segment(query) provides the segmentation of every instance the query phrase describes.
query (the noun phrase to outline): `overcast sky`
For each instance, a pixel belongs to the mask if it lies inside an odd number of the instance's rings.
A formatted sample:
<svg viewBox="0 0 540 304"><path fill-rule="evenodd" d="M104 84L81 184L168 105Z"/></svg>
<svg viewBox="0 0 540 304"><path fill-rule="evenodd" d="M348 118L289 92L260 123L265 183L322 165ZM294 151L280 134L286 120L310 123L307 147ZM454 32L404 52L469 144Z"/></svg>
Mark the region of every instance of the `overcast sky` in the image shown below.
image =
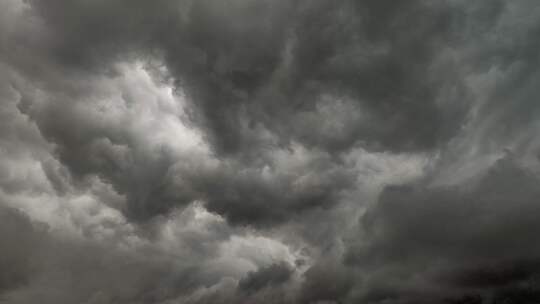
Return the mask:
<svg viewBox="0 0 540 304"><path fill-rule="evenodd" d="M0 304L185 304L268 303L453 304L540 304L540 3L536 0L98 0L0 0Z"/></svg>

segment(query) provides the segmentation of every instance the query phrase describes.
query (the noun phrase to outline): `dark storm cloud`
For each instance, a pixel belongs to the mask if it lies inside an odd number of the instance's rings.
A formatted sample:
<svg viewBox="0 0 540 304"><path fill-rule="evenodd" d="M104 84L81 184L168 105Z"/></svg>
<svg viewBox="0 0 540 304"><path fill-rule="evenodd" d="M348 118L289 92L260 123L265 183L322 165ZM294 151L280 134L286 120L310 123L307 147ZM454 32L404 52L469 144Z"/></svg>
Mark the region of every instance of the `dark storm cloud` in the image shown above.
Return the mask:
<svg viewBox="0 0 540 304"><path fill-rule="evenodd" d="M418 1L399 9L373 1L355 2L347 1L335 3L320 1L300 1L290 8L292 21L272 18L273 9L251 24L251 18L245 18L244 32L224 32L232 25L219 23L228 19L205 12L205 6L200 12L211 17L191 19L197 29L205 29L203 33L195 32L202 42L194 44L204 57L201 64L191 62L187 72L181 60L191 56L176 56L177 48L166 56L166 60L190 96L218 151L245 153L250 144L250 126L261 125L277 133L285 143L294 140L329 151L340 151L360 142L369 148L397 150L418 150L429 149L454 134L463 117L463 98L460 85L451 69L445 68L443 78L434 67L441 45L452 33L452 13L439 3L428 6ZM359 116L344 117L338 113L320 113L318 110L328 96L333 99L344 99L351 102L352 111L365 113ZM343 124L342 128L332 129L318 123L323 120ZM457 95L448 100L441 100L441 91L454 90ZM264 42L264 50L251 46L253 39ZM248 121L248 131L240 123L243 119ZM239 80L243 78L251 79L250 84ZM316 116L311 121L305 115ZM265 27L259 26L263 22L269 22ZM201 19L209 23L199 24Z"/></svg>
<svg viewBox="0 0 540 304"><path fill-rule="evenodd" d="M324 136L315 124L299 130L292 121L290 128L298 132L299 139L309 144L331 150L341 150L359 142L376 149L403 151L430 149L453 134L463 118L461 89L452 69L445 68L445 75L441 78L435 66L442 48L450 46L454 34L453 21L453 10L442 2L435 1L429 5L421 1L398 2L390 1L350 1L340 2L314 1L300 5L289 73L284 82L291 94L293 103L290 109L293 114L312 109L321 95L328 94L334 99L346 99L352 102L352 111L364 114L343 122L343 128ZM450 87L457 91L457 96L440 96ZM320 119L342 120L346 117L326 117ZM290 104L287 97L283 96L285 104ZM452 101L439 100L452 97Z"/></svg>
<svg viewBox="0 0 540 304"><path fill-rule="evenodd" d="M347 256L348 262L367 270L367 293L364 300L370 303L381 303L385 301L392 303L435 302L478 294L486 301L508 297L509 301L518 301L520 295L532 294L529 302L539 300L532 295L539 293L537 284L539 248L535 241L538 228L537 214L540 210L540 179L537 174L521 167L507 157L496 162L485 175L466 184L450 187L432 187L421 185L388 186L382 193L379 202L362 219L364 237L352 246ZM515 297L507 294L516 293Z"/></svg>
<svg viewBox="0 0 540 304"><path fill-rule="evenodd" d="M187 251L177 250L172 256L157 245L146 245L135 248L124 248L117 243L102 242L73 238L66 238L55 234L52 228L43 223L33 221L20 211L7 206L3 200L0 209L0 243L2 250L0 261L0 303L34 303L38 297L40 303L164 303L185 294L190 294L199 287L215 285L222 278L214 273L209 273L203 264L216 253L215 243L220 237L213 239L213 233L202 228L198 231L178 231L177 238L186 240L193 239L203 244L207 241L208 245L191 246ZM224 229L219 223L214 223L217 227L206 227L210 229Z"/></svg>
<svg viewBox="0 0 540 304"><path fill-rule="evenodd" d="M170 262L129 253L125 254L114 253L111 249L88 244L65 243L54 239L19 212L2 206L0 210L1 228L2 258L0 264L0 303L28 303L36 300L38 294L42 303L102 303L159 303L164 299L173 297L184 289L189 289L190 285L198 285L195 269L187 269L183 272L177 267L178 273L170 272ZM185 276L191 276L191 281L180 279ZM77 280L71 280L69 276L75 276ZM58 295L56 290L62 290Z"/></svg>
<svg viewBox="0 0 540 304"><path fill-rule="evenodd" d="M279 264L273 264L258 270L259 271L248 273L246 277L239 281L238 286L240 290L247 292L255 292L259 290L268 286L273 286L283 284L289 280L292 274L291 270L289 266L283 263Z"/></svg>
<svg viewBox="0 0 540 304"><path fill-rule="evenodd" d="M340 303L344 301L347 295L353 286L353 278L348 270L340 262L321 260L306 271L304 275L305 279L302 286L298 299L298 303Z"/></svg>
<svg viewBox="0 0 540 304"><path fill-rule="evenodd" d="M35 264L36 251L40 248L42 233L32 225L27 217L22 213L12 209L0 205L0 243L2 250L0 261L0 303L2 300L2 295L8 291L17 288L22 285L27 284L28 280L32 277ZM18 237L14 238L15 234Z"/></svg>
<svg viewBox="0 0 540 304"><path fill-rule="evenodd" d="M506 1L272 0L49 0L5 0L0 9L0 303L22 303L124 303L539 303L540 246L536 245L540 196L538 171L540 154L538 86L539 9L535 0Z"/></svg>
<svg viewBox="0 0 540 304"><path fill-rule="evenodd" d="M143 220L198 199L207 199L209 208L238 223L279 222L298 211L315 207L336 205L336 194L351 184L353 174L339 172L342 166L337 162L320 173L319 189L293 190L290 178L270 186L252 173L270 164L262 155L295 142L332 154L359 144L368 149L396 151L431 150L456 134L464 118L467 97L457 71L438 57L455 35L455 9L442 2L428 4L417 0L407 5L373 1L332 3L316 1L233 1L226 4L220 1L162 1L158 3L114 1L56 1L48 3L30 0L28 13L42 19L46 41L38 41L47 62L43 68L57 70L44 87L51 94L43 107L31 107L32 97L22 99L21 110L34 119L45 137L56 144L59 157L76 177L94 173L112 183L118 191L127 196L126 213L133 219ZM156 57L162 59L175 80L179 90L185 92L189 106L187 115L196 126L202 127L218 158L239 158L242 163L232 170L251 172L245 177L228 177L229 173L211 172L227 181L216 181L210 176L198 176L196 181L186 180L187 186L174 185L169 169L178 160L167 151L149 151L125 125L103 123L99 117L88 116L74 104L102 98L89 73L107 78L122 74L110 66L114 61ZM71 75L71 79L62 79L63 72ZM185 176L195 175L189 172L179 172ZM123 96L127 105L131 100Z"/></svg>
<svg viewBox="0 0 540 304"><path fill-rule="evenodd" d="M198 199L206 200L210 209L226 216L234 223L261 224L280 222L301 211L316 207L336 205L340 192L351 185L351 172L327 159L315 160L293 176L279 173L269 181L262 176L263 169L273 164L268 159L276 144L262 141L259 137L265 128L252 129L251 110L244 109L247 98L237 96L226 102L232 90L227 82L242 82L247 76L232 65L262 68L261 75L268 79L270 73L261 62L268 59L272 63L281 57L285 34L275 33L273 23L285 25L291 22L280 22L290 5L254 2L250 4L239 1L233 5L221 8L213 1L187 2L165 2L161 5L149 5L144 2L128 4L134 11L125 10L123 2L112 3L75 1L68 4L58 1L47 4L30 1L29 13L41 17L48 42L36 41L44 52L28 60L38 61L45 54L44 63L36 63L49 80L39 82L39 88L45 92L29 93L23 85L16 89L20 95L19 110L35 121L45 139L55 144L58 157L76 179L96 175L113 185L117 191L127 197L124 212L134 220L145 220L168 211L175 206L184 206ZM200 118L214 130L204 136L230 142L214 145L212 150L223 151L219 147L236 146L235 141L256 140L242 148L239 154L248 156L249 161L207 169L203 159L188 156L180 158L167 148L148 149L144 130L135 130L121 121L134 117L102 118L100 113L107 114L109 105L98 102L104 98L117 98L108 91L105 82L114 82L126 72L110 66L116 60L127 60L141 56L145 58L154 54L163 57L169 69L180 83L179 91L184 89L197 110L187 108L188 115L196 121ZM138 96L128 89L122 89L120 106L130 108L132 103L143 103L148 96ZM224 71L207 71L206 64L198 61L198 57L212 61L212 69L218 69L218 61ZM175 164L195 162L195 167L170 172ZM261 11L269 12L264 18L254 17ZM199 93L210 94L212 98L198 97ZM12 44L20 43L15 33ZM234 171L247 172L237 177ZM275 41L276 47L269 47L270 41ZM265 38L266 46L257 42ZM301 179L308 183L293 184ZM223 160L222 155L217 152L217 159Z"/></svg>
<svg viewBox="0 0 540 304"><path fill-rule="evenodd" d="M340 202L344 191L352 186L354 173L343 166L336 165L326 158L315 158L304 166L299 173L291 176L278 174L269 178L265 177L263 172L259 169L226 168L204 177L201 190L203 197L207 202L206 206L210 210L224 215L231 223L265 225L282 222L292 218L302 212L313 208L330 208Z"/></svg>
<svg viewBox="0 0 540 304"><path fill-rule="evenodd" d="M74 101L60 94L52 94L38 103L35 96L23 97L19 108L36 122L45 138L56 145L56 152L62 164L66 166L75 180L82 180L94 174L112 184L119 193L126 196L126 204L122 209L128 217L136 221L144 221L169 211L174 207L182 207L196 200L204 201L208 209L227 217L231 223L261 226L283 222L307 210L314 208L328 208L339 203L345 191L353 186L355 171L325 154L298 156L302 151L285 150L261 152L254 164L223 158L214 158L189 152L179 154L164 143L150 148L145 141L154 135L135 125L125 127L130 119L147 119L136 115L106 116L101 104L92 96L83 95L80 101ZM130 103L147 102L140 96L133 96L131 102L128 95L134 93L127 90L120 93L123 97L104 106L113 108L117 106L131 108ZM301 158L295 164L296 168L282 172L273 153L281 153L288 157ZM57 175L48 175L54 183ZM104 80L117 81L116 76ZM31 104L26 110L24 103ZM78 128L70 128L74 123ZM108 93L102 92L109 99ZM218 161L218 165L211 164Z"/></svg>
<svg viewBox="0 0 540 304"><path fill-rule="evenodd" d="M321 1L303 1L290 3L286 1L192 1L128 2L118 0L110 2L67 1L31 2L34 13L41 16L52 32L49 50L60 62L92 69L132 53L136 56L162 55L181 88L187 93L195 108L192 118L205 128L217 151L228 153L248 153L256 135L254 127L258 125L278 133L282 141L297 140L312 146L332 151L340 151L358 143L378 149L413 150L430 149L455 134L464 116L466 96L454 70L446 64L441 71L436 65L441 51L451 46L457 32L454 8L443 2L426 3L421 1L402 3L371 1L346 1L333 3ZM320 103L328 96L334 99L350 99L353 110L366 113L345 121L341 129L329 130L305 121L304 114L314 113L321 120L340 121L344 118L316 112Z"/></svg>
<svg viewBox="0 0 540 304"><path fill-rule="evenodd" d="M167 211L173 204L184 205L187 199L181 196L176 196L167 186L168 177L167 172L175 161L166 148L154 150L147 149L137 134L123 125L122 117L107 119L98 115L107 109L99 110L92 96L81 96L82 101L73 100L68 96L56 95L51 94L41 100L43 106L32 107L32 103L36 103L36 96L23 97L20 106L23 112L35 120L44 138L57 145L56 151L60 160L69 170L72 176L79 179L91 174L95 174L113 184L117 191L126 195L129 203L125 211L135 218L145 218ZM31 104L28 109L24 109L25 103ZM152 200L153 204L148 201Z"/></svg>

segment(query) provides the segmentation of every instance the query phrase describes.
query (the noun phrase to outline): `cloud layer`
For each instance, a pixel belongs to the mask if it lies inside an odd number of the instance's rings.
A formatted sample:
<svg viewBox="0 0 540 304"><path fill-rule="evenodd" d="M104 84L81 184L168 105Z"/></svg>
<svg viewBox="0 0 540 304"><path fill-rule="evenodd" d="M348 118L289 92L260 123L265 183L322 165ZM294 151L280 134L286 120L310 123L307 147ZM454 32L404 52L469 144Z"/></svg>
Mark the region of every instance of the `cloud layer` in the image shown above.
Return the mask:
<svg viewBox="0 0 540 304"><path fill-rule="evenodd" d="M540 250L534 238L540 211L540 105L537 92L540 9L535 1L492 1L282 0L129 0L5 0L0 7L0 303L136 303L537 303L540 299Z"/></svg>

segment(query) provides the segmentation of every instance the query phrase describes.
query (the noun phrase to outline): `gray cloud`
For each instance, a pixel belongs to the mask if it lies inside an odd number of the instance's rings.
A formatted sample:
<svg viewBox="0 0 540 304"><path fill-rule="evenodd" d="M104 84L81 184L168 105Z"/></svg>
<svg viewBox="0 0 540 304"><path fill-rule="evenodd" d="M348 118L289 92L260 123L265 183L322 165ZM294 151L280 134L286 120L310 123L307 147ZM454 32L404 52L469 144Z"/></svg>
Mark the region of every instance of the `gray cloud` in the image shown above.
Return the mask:
<svg viewBox="0 0 540 304"><path fill-rule="evenodd" d="M240 290L248 292L252 292L257 291L268 286L273 286L282 284L286 282L290 279L291 275L291 271L290 266L283 263L279 264L273 264L269 266L259 270L256 272L250 272L246 277L239 281L239 285Z"/></svg>
<svg viewBox="0 0 540 304"><path fill-rule="evenodd" d="M349 1L333 4L305 1L293 4L282 1L232 1L226 5L218 1L164 1L150 5L142 2L130 3L128 9L123 1L108 3L76 1L46 3L32 2L33 9L53 31L49 50L58 61L77 66L101 66L133 50L136 56L156 53L162 56L181 87L186 91L195 108L193 118L206 129L216 150L227 153L246 153L256 136L254 126L259 125L278 133L284 141L297 140L319 148L339 151L358 143L378 149L405 150L430 149L454 135L464 117L466 95L459 81L459 75L446 64L438 71L439 55L457 35L455 9L442 2L428 4L418 1L403 5L372 1L355 2ZM351 100L353 108L366 114L345 122L338 138L314 126L314 135L305 131L302 114L314 112L317 106L326 96ZM341 117L326 117L323 112L321 119L341 120Z"/></svg>
<svg viewBox="0 0 540 304"><path fill-rule="evenodd" d="M519 301L519 297L530 292L533 301L536 288L534 281L537 275L538 249L534 241L537 222L539 187L540 180L537 174L520 167L512 159L504 158L496 162L482 177L462 185L443 187L428 187L421 185L389 186L382 192L379 202L362 219L364 237L353 243L347 255L348 262L366 270L368 289L364 301L378 303L386 301L401 303L421 301L433 302L479 294L486 301L507 297L512 301ZM389 276L394 277L390 281L383 279ZM505 293L516 293L515 298Z"/></svg>
<svg viewBox="0 0 540 304"><path fill-rule="evenodd" d="M265 156L277 148L283 149L295 142L331 154L359 145L371 150L410 151L432 149L455 134L464 118L466 97L457 73L442 63L446 77L435 77L439 67L439 50L446 46L443 42L453 36L453 9L440 2L429 6L419 1L402 9L372 2L335 4L250 1L236 1L224 7L213 1L183 2L165 1L160 5L131 2L127 11L122 0L110 3L73 1L68 3L56 1L46 5L41 2L30 2L29 14L36 14L44 25L47 41L36 41L47 57L43 67L51 76L44 89L49 93L42 107L33 105L39 96L23 96L20 109L34 119L45 138L55 143L61 160L75 176L98 175L114 185L116 190L127 196L126 212L131 218L143 220L198 199L206 199L210 209L225 215L235 222L282 221L286 214L307 208L336 205L336 193L350 186L353 174L341 172L339 161L312 165L325 168L317 189L291 190L292 179L271 187L251 174L273 164ZM192 157L175 157L166 149L147 149L139 134L118 118L108 121L98 116L102 109L89 116L85 106L111 94L103 89L104 81L111 81L125 72L110 66L116 61L152 57L161 58L187 98L188 108L186 118L202 129L217 157L244 160L234 170L250 172L247 179L233 177L226 192L209 176L195 181L182 177L188 186L171 185L169 168L178 162L193 162ZM146 99L123 89L120 93L125 107ZM417 24L410 24L407 14L421 15ZM229 173L211 172L228 180ZM63 79L61 73L69 73L73 78ZM394 35L394 28L400 28L401 36ZM189 172L179 172L183 176L196 175ZM234 197L222 196L229 191Z"/></svg>
<svg viewBox="0 0 540 304"><path fill-rule="evenodd" d="M226 223L209 219L202 224L194 222L192 218L194 210L189 210L173 220L185 222L181 224L175 224L172 219L165 222L167 232L163 231L151 241L132 236L137 242L130 243L129 239L121 238L115 241L85 239L61 236L56 234L53 227L32 220L20 211L7 207L3 201L0 210L0 243L3 249L0 261L0 303L30 303L38 297L42 303L168 303L184 295L195 293L199 288L214 286L227 277L232 279L235 273L225 268L232 260L213 261L220 256L218 244L228 241ZM170 232L174 238L167 239Z"/></svg>
<svg viewBox="0 0 540 304"><path fill-rule="evenodd" d="M33 269L36 265L35 258L36 249L40 247L42 232L32 226L26 216L18 211L2 207L0 207L0 216L2 228L0 234L0 243L3 249L0 261L0 268L1 272L0 279L0 300L3 293L23 285L29 281L33 274ZM17 239L12 238L17 234Z"/></svg>
<svg viewBox="0 0 540 304"><path fill-rule="evenodd" d="M0 245L0 301L4 303L30 303L38 298L44 303L502 303L538 303L539 247L535 245L540 147L537 93L539 12L535 1L379 1L161 0L156 1L8 0L0 3Z"/></svg>
<svg viewBox="0 0 540 304"><path fill-rule="evenodd" d="M338 262L322 260L310 268L304 275L305 279L298 298L298 303L340 303L346 300L348 294L353 286L354 279L346 268Z"/></svg>

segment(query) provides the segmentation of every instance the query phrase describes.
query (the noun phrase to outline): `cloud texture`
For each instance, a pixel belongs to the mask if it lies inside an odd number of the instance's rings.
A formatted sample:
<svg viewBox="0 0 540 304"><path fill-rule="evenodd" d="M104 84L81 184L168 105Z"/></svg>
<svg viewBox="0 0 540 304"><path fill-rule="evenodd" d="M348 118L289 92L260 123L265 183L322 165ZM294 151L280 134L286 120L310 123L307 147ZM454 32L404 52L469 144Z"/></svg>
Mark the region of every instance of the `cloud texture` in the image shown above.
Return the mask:
<svg viewBox="0 0 540 304"><path fill-rule="evenodd" d="M536 1L389 0L226 0L8 0L0 2L0 303L170 304L177 303L436 303L538 303L540 299L540 248L536 243L540 211L540 105L538 101L540 9Z"/></svg>

